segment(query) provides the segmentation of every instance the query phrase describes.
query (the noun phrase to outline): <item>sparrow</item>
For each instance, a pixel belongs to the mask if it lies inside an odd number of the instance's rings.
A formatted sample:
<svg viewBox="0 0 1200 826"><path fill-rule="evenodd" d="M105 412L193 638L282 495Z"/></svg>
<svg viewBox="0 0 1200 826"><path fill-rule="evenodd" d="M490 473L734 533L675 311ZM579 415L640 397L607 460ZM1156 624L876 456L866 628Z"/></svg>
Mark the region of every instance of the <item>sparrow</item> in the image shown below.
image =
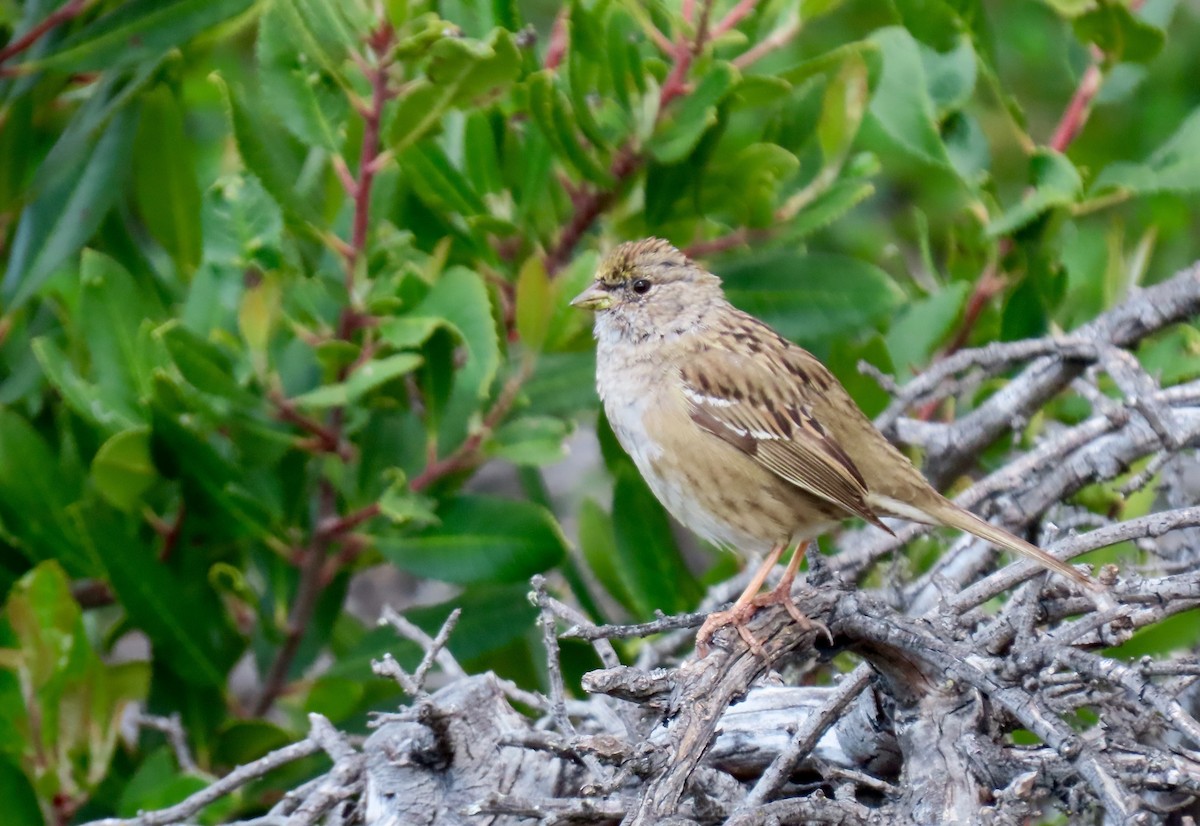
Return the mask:
<svg viewBox="0 0 1200 826"><path fill-rule="evenodd" d="M611 427L655 495L677 521L707 541L763 562L731 608L710 614L697 635L697 650L703 657L715 632L732 624L751 649L761 655L764 649L745 626L758 607L781 603L798 623L815 626L792 602L791 587L809 542L853 516L890 533L883 516L957 528L1027 557L1092 592L1102 588L1094 580L1040 548L946 500L874 426L834 376L818 359L756 318L734 307L724 296L720 280L663 239L651 238L622 244L602 259L593 282L570 304L595 312L594 332L597 343L597 389ZM796 547L778 584L767 593L759 593L771 570L789 547Z"/></svg>

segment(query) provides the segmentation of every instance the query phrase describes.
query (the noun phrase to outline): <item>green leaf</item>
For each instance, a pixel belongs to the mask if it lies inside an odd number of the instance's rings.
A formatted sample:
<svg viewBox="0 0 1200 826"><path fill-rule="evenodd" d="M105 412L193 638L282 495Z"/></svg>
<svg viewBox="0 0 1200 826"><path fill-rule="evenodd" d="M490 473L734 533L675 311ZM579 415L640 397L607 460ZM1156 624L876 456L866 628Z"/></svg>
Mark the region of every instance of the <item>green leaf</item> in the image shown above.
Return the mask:
<svg viewBox="0 0 1200 826"><path fill-rule="evenodd" d="M1124 643L1104 650L1104 655L1115 658L1123 662L1133 662L1145 657L1168 654L1177 651L1190 651L1200 644L1200 623L1195 623L1195 618L1189 610L1164 619L1154 624L1141 628Z"/></svg>
<svg viewBox="0 0 1200 826"><path fill-rule="evenodd" d="M694 150L705 132L717 122L717 106L740 82L740 73L730 63L718 61L705 73L692 92L660 119L659 126L647 145L651 155L660 163L671 164L680 162Z"/></svg>
<svg viewBox="0 0 1200 826"><path fill-rule="evenodd" d="M394 152L401 153L421 139L440 123L441 118L448 109L455 93L455 89L437 85L425 79L421 79L414 82L399 100L387 132L387 142Z"/></svg>
<svg viewBox="0 0 1200 826"><path fill-rule="evenodd" d="M384 320L379 327L380 338L395 349L412 349L420 347L439 329L445 329L457 335L457 330L444 319L435 317L415 316L400 316Z"/></svg>
<svg viewBox="0 0 1200 826"><path fill-rule="evenodd" d="M434 508L436 503L428 497L412 492L407 485L407 481L402 474L392 468L391 474L395 477L393 483L388 486L378 500L379 509L381 514L395 524L400 525L408 524L420 526L438 522Z"/></svg>
<svg viewBox="0 0 1200 826"><path fill-rule="evenodd" d="M79 319L81 330L87 342L92 377L100 389L100 398L129 418L143 419L137 400L148 390L150 373L158 363L154 349L147 346L140 333L143 324L161 316L162 310L152 292L140 285L122 265L106 255L86 249L81 257Z"/></svg>
<svg viewBox="0 0 1200 826"><path fill-rule="evenodd" d="M47 379L73 411L106 432L111 432L135 426L138 422L137 414L122 400L104 399L97 387L82 379L61 349L49 337L40 337L32 341L32 350Z"/></svg>
<svg viewBox="0 0 1200 826"><path fill-rule="evenodd" d="M80 546L72 524L65 516L65 509L82 494L82 473L66 459L55 455L40 434L12 410L0 408L0 511L0 525L6 538L31 562L36 563L46 559L58 559L75 575L95 574L96 566Z"/></svg>
<svg viewBox="0 0 1200 826"><path fill-rule="evenodd" d="M589 498L581 502L577 516L580 549L592 573L608 593L630 614L637 614L641 610L627 588L622 574L612 518L593 500Z"/></svg>
<svg viewBox="0 0 1200 826"><path fill-rule="evenodd" d="M943 125L943 138L951 163L961 179L969 184L978 186L985 182L991 173L989 168L991 163L991 148L979 120L969 113L960 111L949 115Z"/></svg>
<svg viewBox="0 0 1200 826"><path fill-rule="evenodd" d="M134 149L134 183L139 212L151 234L170 254L183 275L190 275L200 261L202 245L200 231L201 195L190 153L189 143L184 127L182 107L171 89L164 84L143 95L143 110Z"/></svg>
<svg viewBox="0 0 1200 826"><path fill-rule="evenodd" d="M205 393L229 400L249 404L256 403L256 397L240 385L234 377L232 360L219 347L203 338L176 320L171 320L154 331L154 336L164 344L180 374L193 386Z"/></svg>
<svg viewBox="0 0 1200 826"><path fill-rule="evenodd" d="M212 528L235 535L247 534L257 539L266 538L276 515L270 510L273 500L249 496L244 489L244 474L252 469L239 466L228 444L223 444L220 451L201 430L199 418L191 413L191 400L183 401L180 397L181 390L170 375L160 374L156 379L151 405L152 421L152 451L156 465L164 476L182 481L198 506L213 509L221 518L220 526Z"/></svg>
<svg viewBox="0 0 1200 826"><path fill-rule="evenodd" d="M297 15L287 0L270 3L260 19L256 48L264 99L292 134L307 145L321 147L331 152L339 151L349 108L348 100L337 76L327 69L324 61L312 60L309 53L297 48Z"/></svg>
<svg viewBox="0 0 1200 826"><path fill-rule="evenodd" d="M783 78L775 75L745 75L731 95L731 101L734 108L750 110L770 106L785 99L794 89L793 85Z"/></svg>
<svg viewBox="0 0 1200 826"><path fill-rule="evenodd" d="M1026 192L1021 201L992 220L987 227L988 234L994 237L1007 235L1029 224L1048 210L1074 203L1081 194L1082 182L1077 169L1064 155L1047 148L1040 148L1030 160L1032 188Z"/></svg>
<svg viewBox="0 0 1200 826"><path fill-rule="evenodd" d="M484 112L475 111L466 116L464 128L464 138L465 164L468 178L475 183L478 191L484 193L501 192L504 188L503 174L496 144L496 136L491 120Z"/></svg>
<svg viewBox="0 0 1200 826"><path fill-rule="evenodd" d="M1107 60L1114 62L1127 61L1141 63L1147 63L1160 52L1165 42L1165 31L1141 19L1127 6L1120 2L1100 2L1097 6L1074 18L1072 22L1077 37L1098 47Z"/></svg>
<svg viewBox="0 0 1200 826"><path fill-rule="evenodd" d="M864 361L874 366L887 375L894 375L895 371L883 337L877 334L860 344L843 338L833 342L826 364L867 417L874 417L884 410L892 400L891 395L881 387L874 377L862 373L858 365Z"/></svg>
<svg viewBox="0 0 1200 826"><path fill-rule="evenodd" d="M137 120L137 108L125 108L116 113L90 153L86 155L76 174L62 179L60 184L48 188L23 210L13 239L7 268L0 290L0 299L9 312L21 306L57 268L61 266L85 244L99 226L121 190L120 182L129 162Z"/></svg>
<svg viewBox="0 0 1200 826"><path fill-rule="evenodd" d="M581 342L591 341L592 319L589 314L571 306L569 302L593 280L599 256L596 250L587 250L576 254L565 270L557 274L552 285L552 297L547 329L545 349L551 351L578 350Z"/></svg>
<svg viewBox="0 0 1200 826"><path fill-rule="evenodd" d="M479 410L500 365L500 345L487 287L478 275L462 267L451 267L438 281L425 299L414 311L414 315L443 318L458 331L466 351L466 359L454 375L452 392L441 417L439 443L449 450L466 436L469 421Z"/></svg>
<svg viewBox="0 0 1200 826"><path fill-rule="evenodd" d="M118 6L105 16L80 28L47 55L33 62L34 68L73 72L107 69L122 65L141 62L186 42L196 35L249 9L254 0L133 0Z"/></svg>
<svg viewBox="0 0 1200 826"><path fill-rule="evenodd" d="M421 199L434 208L443 211L456 212L464 216L473 216L487 213L487 208L482 199L469 180L452 163L440 147L429 143L424 143L410 148L401 155L399 159L403 173Z"/></svg>
<svg viewBox="0 0 1200 826"><path fill-rule="evenodd" d="M401 376L411 372L423 363L423 359L414 353L400 353L367 362L353 371L347 380L335 384L322 386L294 398L293 402L299 406L317 409L350 405L356 402L369 392Z"/></svg>
<svg viewBox="0 0 1200 826"><path fill-rule="evenodd" d="M541 131L560 157L572 166L581 176L603 187L610 187L613 183L613 178L609 172L582 144L576 132L576 120L572 113L569 99L555 84L556 72L548 69L531 75L528 82L529 104L530 113Z"/></svg>
<svg viewBox="0 0 1200 826"><path fill-rule="evenodd" d="M266 720L259 719L231 718L221 729L213 749L213 761L225 765L238 765L255 760L274 750L293 742L293 737L289 730Z"/></svg>
<svg viewBox="0 0 1200 826"><path fill-rule="evenodd" d="M497 429L488 448L489 455L520 465L529 466L545 466L562 460L566 454L564 442L570 431L569 425L560 418L541 416L526 416L507 423Z"/></svg>
<svg viewBox="0 0 1200 826"><path fill-rule="evenodd" d="M603 42L603 50L608 56L608 71L618 103L628 114L634 111L633 94L643 93L644 73L637 44L643 37L636 21L623 9L617 6L608 15L608 26Z"/></svg>
<svg viewBox="0 0 1200 826"><path fill-rule="evenodd" d="M878 44L869 40L862 40L848 43L829 50L815 57L807 59L779 73L779 77L794 88L800 88L807 81L819 75L826 74L839 68L850 55L858 55L864 57L868 54L878 52L880 48Z"/></svg>
<svg viewBox="0 0 1200 826"><path fill-rule="evenodd" d="M963 309L970 287L966 282L955 282L934 293L905 305L890 327L885 339L892 363L902 377L909 371L924 366L935 350L952 330Z"/></svg>
<svg viewBox="0 0 1200 826"><path fill-rule="evenodd" d="M1121 247L1122 229L1120 225L1087 222L1065 221L1060 237L1061 261L1067 277L1066 297L1054 320L1064 329L1073 329L1085 323L1113 305L1119 294L1119 285L1125 283L1128 272Z"/></svg>
<svg viewBox="0 0 1200 826"><path fill-rule="evenodd" d="M449 108L475 105L506 90L519 75L522 58L511 33L503 29L495 29L486 42L454 37L441 37L431 46L426 78L416 80L400 100L386 133L387 141L393 152L400 153L409 148L433 129Z"/></svg>
<svg viewBox="0 0 1200 826"><path fill-rule="evenodd" d="M1045 304L1032 278L1025 278L1014 290L1004 305L1001 322L1000 338L1004 341L1015 341L1045 335L1048 325L1048 316Z"/></svg>
<svg viewBox="0 0 1200 826"><path fill-rule="evenodd" d="M38 777L38 792L46 798L79 800L86 799L106 774L116 746L124 711L131 702L146 700L150 671L148 662L108 666L102 663L90 644L79 605L72 599L68 577L56 561L38 565L13 586L4 609L3 623L14 646L3 651L6 666L16 671L23 687L24 711L29 721L27 771Z"/></svg>
<svg viewBox="0 0 1200 826"><path fill-rule="evenodd" d="M879 126L900 148L926 163L950 169L949 159L937 129L935 106L928 90L920 45L903 27L888 27L876 31L871 38L879 47L883 57L882 68L868 111Z"/></svg>
<svg viewBox="0 0 1200 826"><path fill-rule="evenodd" d="M113 436L103 443L93 459L91 466L91 479L99 493L109 502L122 511L133 512L141 502L143 496L157 480L158 476L151 459L149 433L148 428L142 427L123 431Z"/></svg>
<svg viewBox="0 0 1200 826"><path fill-rule="evenodd" d="M136 108L141 100L141 92L151 86L161 75L165 60L145 62L128 70L102 74L82 104L72 114L50 151L37 169L30 187L31 192L39 193L52 189L77 176L81 165L116 114L127 108Z"/></svg>
<svg viewBox="0 0 1200 826"><path fill-rule="evenodd" d="M502 27L493 30L486 41L449 37L438 39L431 48L427 74L434 83L454 89L453 105L478 105L484 100L497 95L516 79L520 72L522 57L512 34Z"/></svg>
<svg viewBox="0 0 1200 826"><path fill-rule="evenodd" d="M188 581L174 573L155 557L152 548L132 534L129 522L106 509L71 506L69 514L95 559L102 563L118 600L132 622L146 632L154 646L156 660L162 658L181 678L199 685L222 686L238 654L239 643L213 591L206 580Z"/></svg>
<svg viewBox="0 0 1200 826"><path fill-rule="evenodd" d="M541 256L533 255L523 264L519 273L516 286L516 327L522 343L532 351L539 351L545 343L551 317L553 295L552 286Z"/></svg>
<svg viewBox="0 0 1200 826"><path fill-rule="evenodd" d="M825 91L820 120L817 127L817 136L826 168L838 166L846 156L857 134L864 113L868 95L867 68L862 56L856 53L849 53L840 70L830 79Z"/></svg>
<svg viewBox="0 0 1200 826"><path fill-rule="evenodd" d="M359 32L364 31L370 22L364 19L353 21L348 17L357 11L361 15L361 7L347 3L332 4L321 0L271 0L277 5L290 28L291 39L297 50L317 61L325 73L334 77L340 77L341 65L352 49L359 47L361 38Z"/></svg>
<svg viewBox="0 0 1200 826"><path fill-rule="evenodd" d="M797 255L789 251L774 251L722 263L716 270L724 280L726 294L733 304L773 325L783 336L802 343L817 344L861 331L886 316L900 304L904 296L885 272L874 266L852 258L828 254Z"/></svg>
<svg viewBox="0 0 1200 826"><path fill-rule="evenodd" d="M574 113L576 122L580 130L591 144L599 149L605 149L612 143L593 112L593 104L600 108L604 105L602 101L595 101L595 78L601 71L596 61L589 60L577 46L575 39L576 26L572 23L571 47L567 52L568 66L567 81L571 111ZM581 8L581 4L576 3L572 5L572 21Z"/></svg>
<svg viewBox="0 0 1200 826"><path fill-rule="evenodd" d="M362 681L352 679L322 676L313 682L304 703L304 711L308 713L317 712L336 723L347 719L361 708L365 694L365 687Z"/></svg>
<svg viewBox="0 0 1200 826"><path fill-rule="evenodd" d="M687 567L675 541L667 514L630 462L623 462L617 473L613 496L613 524L619 561L619 572L623 576L626 588L640 609L640 618L652 617L655 610L673 613L692 609L702 594L702 589Z"/></svg>
<svg viewBox="0 0 1200 826"><path fill-rule="evenodd" d="M33 154L36 138L33 121L33 104L29 97L25 96L8 106L5 118L4 128L0 130L0 213L7 213L15 207L17 201L29 183L30 166L29 159Z"/></svg>
<svg viewBox="0 0 1200 826"><path fill-rule="evenodd" d="M534 128L527 133L522 141L518 141L514 135L505 150L514 152L517 161L505 166L514 166L510 183L517 201L517 220L536 226L539 221L556 221L552 199L548 197L552 179L554 153L549 141L544 138L540 130Z"/></svg>
<svg viewBox="0 0 1200 826"><path fill-rule="evenodd" d="M958 36L953 50L942 52L936 51L924 45L920 45L920 55L930 97L939 120L947 114L961 109L970 99L976 85L978 59L969 36L965 33Z"/></svg>
<svg viewBox="0 0 1200 826"><path fill-rule="evenodd" d="M751 143L733 156L711 182L711 203L731 213L736 220L753 227L771 226L777 221L776 213L780 192L800 167L800 160L793 154L777 144L765 143ZM683 164L676 168L685 176L692 177L691 164Z"/></svg>
<svg viewBox="0 0 1200 826"><path fill-rule="evenodd" d="M260 376L266 372L269 359L268 350L280 319L283 294L282 280L277 273L266 273L255 283L247 284L238 307L238 328L254 361L256 371Z"/></svg>
<svg viewBox="0 0 1200 826"><path fill-rule="evenodd" d="M249 267L261 268L278 260L283 239L284 224L282 210L255 175L235 175L219 178L205 193L202 208L204 240L204 264L220 269L236 270L239 274ZM200 329L215 326L220 322L196 323L198 319L213 319L211 305L216 296L203 290L206 284L216 291L218 281L224 274L202 268L193 281L188 296L189 308L184 311L184 320ZM188 312L194 301L199 304L195 317Z"/></svg>
<svg viewBox="0 0 1200 826"><path fill-rule="evenodd" d="M530 410L540 414L569 416L585 410L594 410L598 402L595 386L595 350L588 351L544 354L539 357L532 376L525 384L523 390L529 401Z"/></svg>
<svg viewBox="0 0 1200 826"><path fill-rule="evenodd" d="M951 50L963 32L973 35L980 40L990 40L991 31L978 31L979 24L973 19L984 15L977 0L893 0L901 21L917 40L943 52Z"/></svg>
<svg viewBox="0 0 1200 826"><path fill-rule="evenodd" d="M169 746L164 745L145 757L121 790L115 813L122 817L134 818L140 813L165 808L179 802L208 785L208 781L197 774L184 774L177 764ZM212 812L204 810L206 816ZM204 821L198 817L197 821Z"/></svg>
<svg viewBox="0 0 1200 826"><path fill-rule="evenodd" d="M543 508L532 503L485 496L470 495L448 499L438 510L439 525L412 536L378 538L377 542L383 555L398 567L424 577L458 583L521 582L558 564L565 553L565 540L552 515Z"/></svg>
<svg viewBox="0 0 1200 826"><path fill-rule="evenodd" d="M1163 386L1171 386L1200 377L1200 331L1186 324L1180 324L1169 328L1153 338L1143 341L1139 347L1137 355L1144 368Z"/></svg>
<svg viewBox="0 0 1200 826"><path fill-rule="evenodd" d="M1200 190L1200 107L1192 111L1175 132L1144 161L1139 163L1118 162L1104 168L1093 183L1089 194L1113 190L1126 190L1135 195L1144 195L1159 192L1172 192L1189 193Z"/></svg>
<svg viewBox="0 0 1200 826"><path fill-rule="evenodd" d="M825 228L845 215L856 206L874 194L875 190L873 185L860 179L852 178L838 181L817 197L801 211L786 227L786 236L789 240L796 241Z"/></svg>
<svg viewBox="0 0 1200 826"><path fill-rule="evenodd" d="M215 74L210 76L220 91L240 155L248 170L261 182L263 187L294 224L320 223L319 211L310 198L297 192L296 185L300 179L304 161L304 154L287 133L279 129L274 118L264 117L261 111L248 104L240 88L226 84L221 76Z"/></svg>
<svg viewBox="0 0 1200 826"><path fill-rule="evenodd" d="M5 821L8 826L44 826L44 820L38 805L37 796L33 785L24 773L16 766L4 759L0 759L0 800L4 800L5 812Z"/></svg>

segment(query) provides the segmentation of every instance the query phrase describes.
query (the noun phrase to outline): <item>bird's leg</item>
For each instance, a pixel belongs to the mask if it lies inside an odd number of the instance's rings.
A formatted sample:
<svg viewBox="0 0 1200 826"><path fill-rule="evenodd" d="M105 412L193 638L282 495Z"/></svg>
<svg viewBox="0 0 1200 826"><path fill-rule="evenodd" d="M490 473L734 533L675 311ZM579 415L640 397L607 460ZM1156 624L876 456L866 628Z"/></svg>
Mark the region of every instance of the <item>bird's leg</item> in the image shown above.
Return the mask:
<svg viewBox="0 0 1200 826"><path fill-rule="evenodd" d="M758 594L752 598L752 603L756 608L774 604L782 604L794 621L806 629L816 629L822 632L832 645L832 636L825 625L808 617L797 608L791 596L791 589L800 564L804 557L810 542L806 540L798 545L787 565L783 576L774 588L765 594Z"/></svg>
<svg viewBox="0 0 1200 826"><path fill-rule="evenodd" d="M711 638L716 631L727 625L733 625L752 651L759 656L764 656L765 652L760 642L751 634L746 625L757 609L756 598L771 569L775 566L786 547L781 544L770 551L742 593L732 606L726 610L714 612L708 616L697 634L697 650L701 658L707 655Z"/></svg>

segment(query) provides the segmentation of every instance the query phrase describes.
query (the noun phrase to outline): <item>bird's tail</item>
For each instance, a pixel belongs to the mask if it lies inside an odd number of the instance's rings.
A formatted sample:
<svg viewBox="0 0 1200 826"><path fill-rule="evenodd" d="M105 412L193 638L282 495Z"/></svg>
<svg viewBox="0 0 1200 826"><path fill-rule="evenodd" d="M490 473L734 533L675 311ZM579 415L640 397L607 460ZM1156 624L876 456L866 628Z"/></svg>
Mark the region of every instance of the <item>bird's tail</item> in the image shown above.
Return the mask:
<svg viewBox="0 0 1200 826"><path fill-rule="evenodd" d="M929 514L945 525L965 531L1000 546L1028 557L1044 567L1068 578L1094 594L1106 593L1107 589L1102 585L1068 564L1035 545L943 499L940 507Z"/></svg>

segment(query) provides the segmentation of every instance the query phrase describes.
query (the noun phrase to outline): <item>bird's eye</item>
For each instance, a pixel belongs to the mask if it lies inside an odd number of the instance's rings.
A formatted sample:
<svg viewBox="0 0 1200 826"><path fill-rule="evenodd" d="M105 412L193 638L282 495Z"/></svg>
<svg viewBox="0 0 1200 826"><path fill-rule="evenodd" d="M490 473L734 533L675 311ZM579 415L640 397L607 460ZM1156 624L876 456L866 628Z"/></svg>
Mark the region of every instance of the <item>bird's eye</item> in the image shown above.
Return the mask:
<svg viewBox="0 0 1200 826"><path fill-rule="evenodd" d="M647 293L651 287L651 281L641 278L633 281L631 285L633 291L639 295Z"/></svg>

